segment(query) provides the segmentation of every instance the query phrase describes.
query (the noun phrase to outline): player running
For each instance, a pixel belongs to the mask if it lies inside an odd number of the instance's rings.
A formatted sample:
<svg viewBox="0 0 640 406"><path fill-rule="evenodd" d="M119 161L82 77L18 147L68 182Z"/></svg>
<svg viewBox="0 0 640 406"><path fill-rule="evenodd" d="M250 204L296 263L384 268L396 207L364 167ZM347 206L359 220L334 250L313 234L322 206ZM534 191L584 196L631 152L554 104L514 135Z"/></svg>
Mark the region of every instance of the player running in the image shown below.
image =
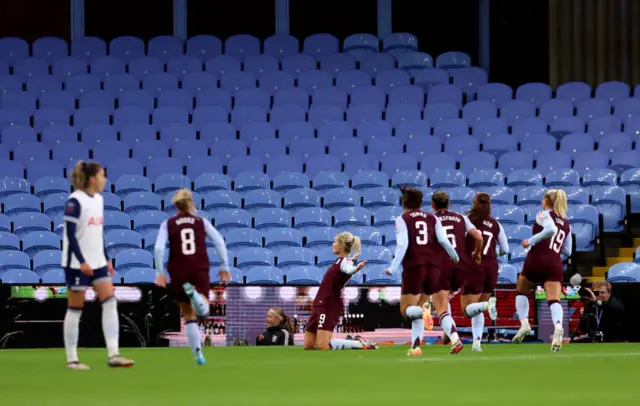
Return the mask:
<svg viewBox="0 0 640 406"><path fill-rule="evenodd" d="M67 358L67 368L77 370L89 370L88 366L79 362L77 351L80 318L83 310L86 290L91 284L102 305L102 327L108 354L108 367L128 367L134 365L134 361L121 357L119 353L119 318L112 280L114 270L106 252L103 235L104 211L102 192L106 182L104 170L98 163L78 161L71 174L71 182L74 188L67 201L64 216L62 263L65 272L68 289L68 305L63 326L64 341Z"/></svg>
<svg viewBox="0 0 640 406"><path fill-rule="evenodd" d="M210 222L196 215L196 210L191 191L187 189L180 189L173 197L172 202L178 210L178 214L166 220L161 224L154 248L154 255L156 271L156 285L164 288L168 282L163 269L164 252L167 241L169 245L169 258L167 266L167 270L171 279L170 292L179 305L184 320L187 339L198 365L206 364L201 348L200 330L197 324L197 317L208 317L210 307L208 297L210 287L209 260L206 247L206 236L212 240L221 263L221 269L218 274L222 282L230 282L230 277L227 252L224 239Z"/></svg>
<svg viewBox="0 0 640 406"><path fill-rule="evenodd" d="M473 205L468 214L469 219L483 237L483 247L481 253L480 261L472 262L469 266L462 289L461 302L461 308L467 316L472 319L472 330L473 340L472 351L481 352L481 341L484 328L484 312L488 312L491 320L497 320L496 300L492 295L497 283L499 268L497 256L509 255L508 239L501 224L491 216L491 200L489 195L485 193L477 193L474 198ZM467 253L473 256L474 242L473 236L467 234ZM499 244L499 253L495 248Z"/></svg>
<svg viewBox="0 0 640 406"><path fill-rule="evenodd" d="M513 339L513 343L521 343L531 330L528 319L529 309L528 293L536 284L543 283L554 326L554 333L552 343L552 351L556 352L561 349L564 334L563 325L563 309L559 302L561 297L563 276L563 268L561 254L567 256L571 255L572 247L571 228L566 218L567 200L565 192L559 189L550 189L545 194L542 201L543 210L537 216L532 230L534 235L529 239L523 241L522 246L526 249L530 249L517 283L516 309L521 322L521 327Z"/></svg>
<svg viewBox="0 0 640 406"><path fill-rule="evenodd" d="M395 226L397 244L393 261L386 273L390 275L397 273L401 264L403 266L400 308L402 316L412 321L412 342L408 355L415 356L420 356L422 352L420 347L424 332L423 311L422 306L429 298L433 294L439 290L441 271L446 254L457 264L459 260L458 255L449 241L440 221L437 217L421 210L423 199L423 194L420 190L412 188L403 188L402 204L405 212L396 218ZM439 321L445 333L452 341L451 353L457 353L462 350L463 346L458 336L453 319L448 312L448 301L443 304L441 300L436 301L436 310L439 314ZM445 254L442 249L447 250Z"/></svg>
<svg viewBox="0 0 640 406"><path fill-rule="evenodd" d="M443 266L440 281L439 291L434 297L436 308L447 309L450 315L449 294L456 291L463 286L466 274L469 270L470 260L467 250L467 237L471 244L475 243L471 258L480 264L484 240L481 233L470 221L466 216L449 211L450 203L448 195L445 191L436 191L432 197L432 206L435 215L440 221L451 244L458 254L460 261L456 264L449 261ZM478 333L472 328L474 343L472 349L476 351L482 336L482 329ZM495 307L495 299L489 301L489 305ZM428 306L424 311L430 311ZM475 319L472 319L473 327Z"/></svg>
<svg viewBox="0 0 640 406"><path fill-rule="evenodd" d="M304 350L377 349L376 345L360 337L353 339L332 339L332 334L344 307L341 295L342 290L352 276L363 268L367 261L363 261L354 266L354 262L359 255L361 247L360 239L347 232L343 232L336 236L333 243L333 253L339 256L336 262L329 267L322 280L312 306L312 311L306 326L304 338ZM355 253L353 258L348 257L351 253Z"/></svg>

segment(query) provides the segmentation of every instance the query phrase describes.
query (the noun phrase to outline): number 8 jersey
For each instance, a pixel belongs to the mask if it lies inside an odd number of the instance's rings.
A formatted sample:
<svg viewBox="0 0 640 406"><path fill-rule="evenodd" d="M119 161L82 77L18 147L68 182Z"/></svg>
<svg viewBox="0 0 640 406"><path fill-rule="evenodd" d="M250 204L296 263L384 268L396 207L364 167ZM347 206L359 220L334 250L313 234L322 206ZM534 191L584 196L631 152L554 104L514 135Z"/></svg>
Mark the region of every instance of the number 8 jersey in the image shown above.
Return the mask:
<svg viewBox="0 0 640 406"><path fill-rule="evenodd" d="M206 243L206 236L211 233L206 231L207 225L213 230L213 226L200 217L189 214L180 213L162 223L159 235L166 233L169 245L169 256L167 269L170 274L176 271L187 270L209 270L209 261ZM157 243L163 243L162 238L159 238Z"/></svg>

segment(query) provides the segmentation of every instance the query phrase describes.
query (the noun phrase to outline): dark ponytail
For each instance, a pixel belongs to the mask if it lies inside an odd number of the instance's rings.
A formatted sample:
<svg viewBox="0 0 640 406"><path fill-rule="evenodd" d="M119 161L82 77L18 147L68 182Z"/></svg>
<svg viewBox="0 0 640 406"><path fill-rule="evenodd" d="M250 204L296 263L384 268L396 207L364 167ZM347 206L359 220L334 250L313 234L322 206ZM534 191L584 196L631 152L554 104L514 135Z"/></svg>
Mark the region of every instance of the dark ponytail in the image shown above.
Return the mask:
<svg viewBox="0 0 640 406"><path fill-rule="evenodd" d="M491 213L491 200L490 196L486 193L481 192L475 195L472 208L468 211L468 217L472 224L477 226L483 221L488 219Z"/></svg>

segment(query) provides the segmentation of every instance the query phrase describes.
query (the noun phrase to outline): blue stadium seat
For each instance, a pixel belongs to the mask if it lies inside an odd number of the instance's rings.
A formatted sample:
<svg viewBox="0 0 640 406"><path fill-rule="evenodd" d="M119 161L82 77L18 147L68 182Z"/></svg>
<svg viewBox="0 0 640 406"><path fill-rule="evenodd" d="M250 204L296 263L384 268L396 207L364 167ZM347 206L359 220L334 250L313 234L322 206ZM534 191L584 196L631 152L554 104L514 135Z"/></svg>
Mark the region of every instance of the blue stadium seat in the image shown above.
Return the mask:
<svg viewBox="0 0 640 406"><path fill-rule="evenodd" d="M149 268L132 268L123 274L123 284L151 284L155 283L156 274L154 269Z"/></svg>
<svg viewBox="0 0 640 406"><path fill-rule="evenodd" d="M500 171L493 169L480 169L470 174L468 180L469 187L474 188L478 188L490 186L500 186L504 185L505 181L504 176ZM461 170L465 170L464 169L461 164Z"/></svg>
<svg viewBox="0 0 640 406"><path fill-rule="evenodd" d="M267 266L273 266L275 262L273 252L265 248L246 248L238 251L237 266L240 270L247 271L250 269L256 269L256 267Z"/></svg>
<svg viewBox="0 0 640 406"><path fill-rule="evenodd" d="M399 204L400 200L400 193L397 189L387 188L374 188L364 191L362 195L363 199L362 207L369 209L367 210L375 211L380 208L388 206L395 206Z"/></svg>
<svg viewBox="0 0 640 406"><path fill-rule="evenodd" d="M295 54L283 58L282 63L282 71L293 75L297 78L300 78L305 72L315 71L317 67L317 63L311 56L302 54Z"/></svg>
<svg viewBox="0 0 640 406"><path fill-rule="evenodd" d="M18 285L22 284L27 285L34 285L39 283L40 279L38 275L34 272L28 270L16 269L10 269L5 272L2 276L2 282L5 284L14 284Z"/></svg>
<svg viewBox="0 0 640 406"><path fill-rule="evenodd" d="M219 231L223 233L234 228L252 227L252 217L247 211L240 209L225 209L215 214L214 219L214 224Z"/></svg>
<svg viewBox="0 0 640 406"><path fill-rule="evenodd" d="M105 233L112 230L131 230L131 217L125 213L116 211L108 211L104 213L104 229Z"/></svg>
<svg viewBox="0 0 640 406"><path fill-rule="evenodd" d="M456 187L464 186L466 182L466 176L460 171L453 169L443 169L431 173L430 178L430 187L436 189L440 188L445 189Z"/></svg>
<svg viewBox="0 0 640 406"><path fill-rule="evenodd" d="M11 222L9 218L5 215L1 213L0 214L0 232L11 232Z"/></svg>
<svg viewBox="0 0 640 406"><path fill-rule="evenodd" d="M25 213L21 213L13 217L13 229L15 234L22 239L27 234L31 232L44 231L51 231L51 219L47 216L45 214L33 212L27 212Z"/></svg>
<svg viewBox="0 0 640 406"><path fill-rule="evenodd" d="M264 54L276 57L277 59L281 60L288 56L298 54L299 50L299 42L296 37L286 34L277 34L267 37L264 41Z"/></svg>
<svg viewBox="0 0 640 406"><path fill-rule="evenodd" d="M288 211L278 208L265 208L258 211L255 216L255 228L260 231L267 232L274 229L284 227L292 227L292 218Z"/></svg>
<svg viewBox="0 0 640 406"><path fill-rule="evenodd" d="M575 251L589 251L593 250L595 246L596 238L599 234L598 217L598 211L594 206L588 205L576 205L571 207L567 214L567 218L571 227L572 234L575 234L576 238L575 243Z"/></svg>
<svg viewBox="0 0 640 406"><path fill-rule="evenodd" d="M273 182L273 189L281 193L286 193L291 190L298 188L308 188L310 184L310 181L307 175L299 172L282 172L275 176Z"/></svg>
<svg viewBox="0 0 640 406"><path fill-rule="evenodd" d="M244 204L244 209L248 211L249 213L254 214L262 208L280 208L282 205L282 197L279 192L267 189L260 189L256 190L250 191L245 195Z"/></svg>
<svg viewBox="0 0 640 406"><path fill-rule="evenodd" d="M235 228L227 232L225 237L227 248L231 250L238 251L245 248L261 248L263 245L263 234L257 230L249 228Z"/></svg>
<svg viewBox="0 0 640 406"><path fill-rule="evenodd" d="M114 264L118 272L125 274L129 269L142 268L153 268L153 255L149 252L145 250L136 248L129 248L118 252L115 257L115 262Z"/></svg>
<svg viewBox="0 0 640 406"><path fill-rule="evenodd" d="M586 188L591 195L595 188L601 186L616 185L618 176L616 172L611 169L595 169L582 174L582 180L581 185Z"/></svg>
<svg viewBox="0 0 640 406"><path fill-rule="evenodd" d="M169 217L167 213L158 210L156 211L149 211L141 212L133 216L133 230L139 233L143 234L150 231L154 229L158 229L161 223Z"/></svg>
<svg viewBox="0 0 640 406"><path fill-rule="evenodd" d="M311 249L299 247L289 247L282 250L277 254L278 262L277 267L281 269L285 272L287 272L297 267L303 266L307 266L315 264L315 253Z"/></svg>
<svg viewBox="0 0 640 406"><path fill-rule="evenodd" d="M540 119L535 118L536 116L536 105L530 101L520 100L511 100L503 105L500 110L500 117L507 121L508 125L515 126L517 122L521 126L526 126L524 125L533 126L535 122L538 125L543 124L546 131L546 122ZM528 119L532 119L535 121L525 121Z"/></svg>
<svg viewBox="0 0 640 406"><path fill-rule="evenodd" d="M338 230L331 227L322 227L318 228L312 228L306 231L306 242L305 247L316 251L317 252L322 249L330 247L333 243Z"/></svg>
<svg viewBox="0 0 640 406"><path fill-rule="evenodd" d="M476 96L477 100L493 102L499 109L505 104L513 99L513 89L509 86L505 84L501 83L489 83L479 87Z"/></svg>
<svg viewBox="0 0 640 406"><path fill-rule="evenodd" d="M149 192L135 192L129 194L123 199L124 205L124 212L132 216L136 216L137 214L149 211L156 211L161 209L161 197L155 193Z"/></svg>
<svg viewBox="0 0 640 406"><path fill-rule="evenodd" d="M164 174L155 179L154 186L154 192L162 198L165 198L172 194L176 191L183 188L191 189L191 180L184 175L178 174Z"/></svg>
<svg viewBox="0 0 640 406"><path fill-rule="evenodd" d="M275 229L269 230L264 233L265 243L265 247L273 252L277 256L283 250L293 247L302 247L303 235L299 230L291 228L277 228Z"/></svg>
<svg viewBox="0 0 640 406"><path fill-rule="evenodd" d="M186 54L197 58L203 61L222 54L222 41L213 35L201 34L189 38L186 43Z"/></svg>
<svg viewBox="0 0 640 406"><path fill-rule="evenodd" d="M493 210L493 217L504 226L507 225L515 225L524 223L524 213L522 209L513 205L498 205Z"/></svg>
<svg viewBox="0 0 640 406"><path fill-rule="evenodd" d="M0 171L0 175L3 176L0 180L0 203L4 202L7 197L13 194L20 193L30 193L30 184L26 180L22 179L24 176L15 177L15 178ZM8 162L3 162L3 167L6 167Z"/></svg>
<svg viewBox="0 0 640 406"><path fill-rule="evenodd" d="M213 190L208 192L205 196L203 209L210 215L214 217L220 212L224 210L242 208L242 197L237 192L228 190Z"/></svg>
<svg viewBox="0 0 640 406"><path fill-rule="evenodd" d="M292 285L318 285L321 281L324 274L324 270L314 266L294 266L288 270L286 277L287 279L287 284Z"/></svg>
<svg viewBox="0 0 640 406"><path fill-rule="evenodd" d="M613 265L609 270L607 274L607 281L615 283L626 282L636 282L640 281L640 266L634 263L619 263Z"/></svg>
<svg viewBox="0 0 640 406"><path fill-rule="evenodd" d="M23 213L33 213L31 212L40 213L42 201L36 196L24 193L14 194L7 197L4 201L4 214L11 219Z"/></svg>
<svg viewBox="0 0 640 406"><path fill-rule="evenodd" d="M339 228L343 228L348 231L354 230L358 227L367 226L371 225L371 212L365 208L359 207L344 207L336 212L334 215L334 227Z"/></svg>
<svg viewBox="0 0 640 406"><path fill-rule="evenodd" d="M246 283L249 284L265 285L274 284L280 284L284 283L284 278L283 274L281 270L272 266L257 266L248 270L238 267L242 270L246 270Z"/></svg>
<svg viewBox="0 0 640 406"><path fill-rule="evenodd" d="M109 232L105 234L105 244L107 252L110 258L114 258L119 252L128 249L138 249L142 248L142 236L137 232L125 229L117 229Z"/></svg>
<svg viewBox="0 0 640 406"><path fill-rule="evenodd" d="M10 250L12 251L0 251L0 273L12 269L31 270L31 259L26 253L18 251Z"/></svg>
<svg viewBox="0 0 640 406"><path fill-rule="evenodd" d="M151 181L147 178L143 176L139 175L124 175L117 179L114 185L114 191L118 196L122 198L126 198L130 194L134 193L147 192L151 192L152 188Z"/></svg>
<svg viewBox="0 0 640 406"><path fill-rule="evenodd" d="M180 55L172 58L167 62L167 72L175 76L180 80L184 80L187 75L194 73L201 73L203 66L202 61L196 57L191 55Z"/></svg>
<svg viewBox="0 0 640 406"><path fill-rule="evenodd" d="M488 152L468 152L464 154L464 158L460 158L460 170L471 175L476 171L487 170L493 170L496 166L496 158L492 153ZM453 137L455 138L448 140L451 141L456 138L461 138L459 137Z"/></svg>
<svg viewBox="0 0 640 406"><path fill-rule="evenodd" d="M5 250L20 250L20 240L18 236L8 231L0 231L0 250L4 251Z"/></svg>
<svg viewBox="0 0 640 406"><path fill-rule="evenodd" d="M309 94L304 90L299 88L295 88L280 88L275 91L273 95L273 102L274 106L287 105L295 105L300 107L306 112L309 108Z"/></svg>
<svg viewBox="0 0 640 406"><path fill-rule="evenodd" d="M397 274L389 275L386 274L386 270L389 266L384 265L365 268L365 285L379 285L383 286L388 285L396 285L400 283L399 277Z"/></svg>
<svg viewBox="0 0 640 406"><path fill-rule="evenodd" d="M519 169L533 169L533 157L527 153L521 152L508 152L500 156L498 163L498 169L504 173L509 173Z"/></svg>
<svg viewBox="0 0 640 406"><path fill-rule="evenodd" d="M615 81L610 81L601 83L596 87L595 92L595 98L598 99L607 100L613 104L622 99L628 98L630 94L631 90L628 84L623 82Z"/></svg>
<svg viewBox="0 0 640 406"><path fill-rule="evenodd" d="M617 186L598 186L593 188L592 205L598 209L604 220L604 232L619 232L624 230L624 219L627 213L625 190Z"/></svg>
<svg viewBox="0 0 640 406"><path fill-rule="evenodd" d="M295 228L306 232L307 231L319 228L330 227L332 222L332 215L328 210L317 207L307 207L299 210L295 215Z"/></svg>
<svg viewBox="0 0 640 406"><path fill-rule="evenodd" d="M182 39L172 36L166 35L162 35L151 38L148 42L148 55L154 57L161 59L165 63L174 58L183 55L184 51L184 43Z"/></svg>
<svg viewBox="0 0 640 406"><path fill-rule="evenodd" d="M49 231L38 231L34 232L31 232L23 236L23 251L31 257L44 250L60 249L61 247L59 236Z"/></svg>
<svg viewBox="0 0 640 406"><path fill-rule="evenodd" d="M427 175L421 171L415 170L404 170L406 171L401 171L394 174L391 181L392 187L402 187L406 186L411 187L420 187L426 185L428 181Z"/></svg>

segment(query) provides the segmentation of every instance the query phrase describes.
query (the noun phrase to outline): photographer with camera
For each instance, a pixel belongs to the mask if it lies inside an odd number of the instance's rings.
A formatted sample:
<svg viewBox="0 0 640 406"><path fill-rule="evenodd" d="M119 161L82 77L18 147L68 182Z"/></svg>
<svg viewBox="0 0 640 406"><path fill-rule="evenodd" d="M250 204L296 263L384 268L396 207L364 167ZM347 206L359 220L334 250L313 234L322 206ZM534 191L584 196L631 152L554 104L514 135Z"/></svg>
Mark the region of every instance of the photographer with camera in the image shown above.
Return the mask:
<svg viewBox="0 0 640 406"><path fill-rule="evenodd" d="M580 329L587 334L591 342L616 342L625 340L624 327L624 306L621 302L611 295L612 285L605 281L598 281L593 283L592 288L583 287L580 291L580 295L585 302L585 305L581 312Z"/></svg>

